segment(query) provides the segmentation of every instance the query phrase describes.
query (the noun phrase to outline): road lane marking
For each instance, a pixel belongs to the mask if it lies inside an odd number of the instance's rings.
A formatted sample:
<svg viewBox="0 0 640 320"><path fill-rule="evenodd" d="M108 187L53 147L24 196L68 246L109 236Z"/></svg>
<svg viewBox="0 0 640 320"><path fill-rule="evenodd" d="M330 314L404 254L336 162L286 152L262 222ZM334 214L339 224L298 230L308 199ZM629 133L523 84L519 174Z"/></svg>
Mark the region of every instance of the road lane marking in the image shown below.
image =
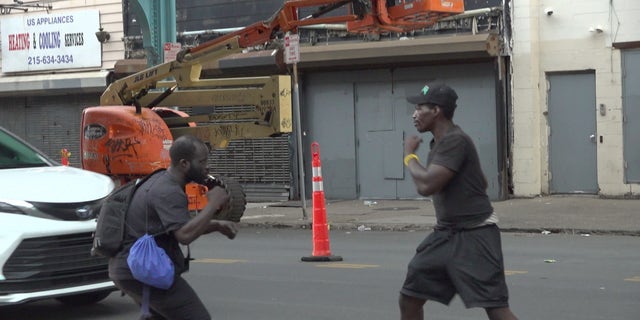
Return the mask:
<svg viewBox="0 0 640 320"><path fill-rule="evenodd" d="M207 258L205 259L197 259L192 262L196 262L207 263L228 264L237 263L246 262L246 260L224 259L219 259Z"/></svg>
<svg viewBox="0 0 640 320"><path fill-rule="evenodd" d="M640 282L640 276L634 276L634 277L623 279L626 281L636 282Z"/></svg>
<svg viewBox="0 0 640 320"><path fill-rule="evenodd" d="M265 218L267 218L283 217L286 215L280 214L270 214L266 215L250 215L244 216L243 215L242 220L256 219Z"/></svg>
<svg viewBox="0 0 640 320"><path fill-rule="evenodd" d="M380 266L379 265L375 265L355 264L347 264L341 263L343 264L317 264L316 267L331 268L335 268L354 269L376 268Z"/></svg>
<svg viewBox="0 0 640 320"><path fill-rule="evenodd" d="M529 272L527 271L508 270L505 270L505 275L509 276L511 275L522 274L526 274Z"/></svg>

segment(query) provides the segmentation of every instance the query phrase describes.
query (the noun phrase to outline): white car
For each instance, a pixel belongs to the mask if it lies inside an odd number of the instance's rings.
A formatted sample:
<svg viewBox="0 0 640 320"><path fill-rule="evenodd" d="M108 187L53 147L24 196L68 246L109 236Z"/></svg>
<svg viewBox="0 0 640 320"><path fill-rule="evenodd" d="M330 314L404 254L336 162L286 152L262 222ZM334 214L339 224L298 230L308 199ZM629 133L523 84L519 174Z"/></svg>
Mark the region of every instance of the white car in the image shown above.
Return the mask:
<svg viewBox="0 0 640 320"><path fill-rule="evenodd" d="M96 216L103 200L114 188L114 182L107 176L76 168L62 165L0 126L0 306L16 304L43 299L54 298L69 304L90 304L101 300L117 289L108 277L108 259L91 255L92 235L96 226Z"/></svg>

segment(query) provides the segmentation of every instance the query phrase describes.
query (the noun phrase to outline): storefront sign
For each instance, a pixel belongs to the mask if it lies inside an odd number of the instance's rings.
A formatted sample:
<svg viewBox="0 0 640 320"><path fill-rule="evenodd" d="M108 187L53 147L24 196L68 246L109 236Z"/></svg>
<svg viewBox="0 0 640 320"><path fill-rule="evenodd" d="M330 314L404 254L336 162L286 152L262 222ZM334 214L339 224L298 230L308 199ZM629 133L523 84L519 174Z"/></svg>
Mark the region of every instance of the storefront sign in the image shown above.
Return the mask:
<svg viewBox="0 0 640 320"><path fill-rule="evenodd" d="M164 55L164 63L176 60L178 52L181 50L181 44L179 43L173 43L168 42L164 43L163 51Z"/></svg>
<svg viewBox="0 0 640 320"><path fill-rule="evenodd" d="M1 25L2 45L2 73L15 72L94 67L100 67L102 62L101 45L96 38L95 33L99 28L99 10L83 10L82 11L54 12L48 13L42 12L3 17Z"/></svg>

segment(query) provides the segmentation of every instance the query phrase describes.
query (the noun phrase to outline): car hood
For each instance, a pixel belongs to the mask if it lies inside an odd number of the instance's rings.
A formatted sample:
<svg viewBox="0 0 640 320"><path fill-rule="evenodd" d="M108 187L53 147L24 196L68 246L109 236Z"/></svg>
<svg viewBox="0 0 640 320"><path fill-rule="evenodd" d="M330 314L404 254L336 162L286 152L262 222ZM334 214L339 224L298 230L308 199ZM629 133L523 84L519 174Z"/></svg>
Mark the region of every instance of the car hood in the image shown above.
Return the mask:
<svg viewBox="0 0 640 320"><path fill-rule="evenodd" d="M106 197L114 187L113 181L108 176L89 171L67 166L55 166L53 167L44 167L0 170L0 199L22 200L32 202L61 203L72 203L93 201Z"/></svg>

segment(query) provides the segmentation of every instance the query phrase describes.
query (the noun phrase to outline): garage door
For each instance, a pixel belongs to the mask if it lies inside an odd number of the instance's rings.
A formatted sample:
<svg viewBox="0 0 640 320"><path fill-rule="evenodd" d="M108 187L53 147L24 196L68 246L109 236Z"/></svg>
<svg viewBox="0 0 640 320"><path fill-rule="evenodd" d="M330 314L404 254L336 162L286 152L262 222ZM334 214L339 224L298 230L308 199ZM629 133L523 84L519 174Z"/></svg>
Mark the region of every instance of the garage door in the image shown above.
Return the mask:
<svg viewBox="0 0 640 320"><path fill-rule="evenodd" d="M427 82L442 81L452 86L459 94L458 107L454 119L474 140L479 153L483 169L489 183L488 193L492 199L499 199L502 187L499 178L498 139L496 91L493 66L488 63L375 70L309 74L305 77L302 110L305 127L304 145L306 150L312 141L320 143L325 196L334 199L410 199L419 198L412 181L402 163L402 143L405 135L417 133L410 118L414 107L405 101L406 96L416 94ZM423 135L424 142L417 155L424 161L428 152L428 142L432 137L428 133Z"/></svg>

